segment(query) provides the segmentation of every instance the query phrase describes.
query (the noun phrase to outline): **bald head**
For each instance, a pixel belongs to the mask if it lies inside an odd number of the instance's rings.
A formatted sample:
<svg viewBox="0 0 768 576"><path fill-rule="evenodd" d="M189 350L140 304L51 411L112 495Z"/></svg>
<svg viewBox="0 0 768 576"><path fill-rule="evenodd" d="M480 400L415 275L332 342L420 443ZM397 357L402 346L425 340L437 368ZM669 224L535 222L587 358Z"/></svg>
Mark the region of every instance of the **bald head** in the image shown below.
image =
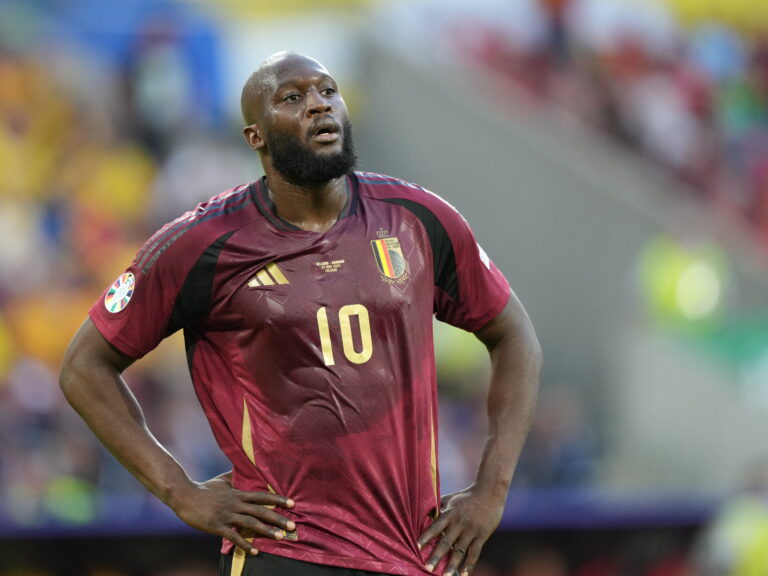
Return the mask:
<svg viewBox="0 0 768 576"><path fill-rule="evenodd" d="M241 111L246 125L250 125L258 121L263 113L265 104L277 88L281 77L288 71L298 65L311 64L319 69L327 72L324 66L314 59L299 53L288 51L282 51L271 55L251 75L244 86L241 95Z"/></svg>
<svg viewBox="0 0 768 576"><path fill-rule="evenodd" d="M258 152L267 178L283 178L286 182L301 183L326 183L339 178L353 169L356 158L354 151L348 110L335 81L324 66L316 60L294 52L279 52L266 59L250 77L242 89L241 104L244 121L243 135L249 147Z"/></svg>

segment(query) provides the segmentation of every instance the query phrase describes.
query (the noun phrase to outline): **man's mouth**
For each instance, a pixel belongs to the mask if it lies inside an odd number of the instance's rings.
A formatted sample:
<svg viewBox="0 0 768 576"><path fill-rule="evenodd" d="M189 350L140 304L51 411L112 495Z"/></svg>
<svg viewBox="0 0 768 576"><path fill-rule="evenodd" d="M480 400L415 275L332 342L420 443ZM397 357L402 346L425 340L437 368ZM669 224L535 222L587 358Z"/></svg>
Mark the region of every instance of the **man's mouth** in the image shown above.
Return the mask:
<svg viewBox="0 0 768 576"><path fill-rule="evenodd" d="M340 139L340 127L337 123L330 121L326 121L320 123L311 130L311 139L317 142L326 143L334 142Z"/></svg>

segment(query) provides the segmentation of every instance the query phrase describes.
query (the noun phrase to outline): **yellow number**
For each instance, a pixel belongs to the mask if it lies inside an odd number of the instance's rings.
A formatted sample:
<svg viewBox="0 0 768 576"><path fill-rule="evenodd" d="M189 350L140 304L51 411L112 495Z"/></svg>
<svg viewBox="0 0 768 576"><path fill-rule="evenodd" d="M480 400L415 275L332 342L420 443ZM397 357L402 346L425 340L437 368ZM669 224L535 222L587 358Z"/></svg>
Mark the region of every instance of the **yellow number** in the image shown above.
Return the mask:
<svg viewBox="0 0 768 576"><path fill-rule="evenodd" d="M369 316L366 308L361 304L345 305L339 311L338 315L344 355L351 362L357 364L365 363L371 358L373 350ZM317 320L324 363L329 366L335 364L327 311L327 307L321 307L317 313ZM358 320L361 345L361 351L355 350L352 332L351 317L356 316Z"/></svg>
<svg viewBox="0 0 768 576"><path fill-rule="evenodd" d="M330 333L326 307L321 307L317 313L317 319L320 336L323 358L326 365L330 366L335 364L330 337Z"/></svg>
<svg viewBox="0 0 768 576"><path fill-rule="evenodd" d="M369 318L367 309L363 306L358 304L343 306L339 312L339 318L342 337L343 350L345 355L350 362L357 364L361 364L367 362L370 358L372 354L372 343ZM362 343L362 349L359 353L354 348L354 344L352 335L350 317L357 316L359 322L360 336Z"/></svg>

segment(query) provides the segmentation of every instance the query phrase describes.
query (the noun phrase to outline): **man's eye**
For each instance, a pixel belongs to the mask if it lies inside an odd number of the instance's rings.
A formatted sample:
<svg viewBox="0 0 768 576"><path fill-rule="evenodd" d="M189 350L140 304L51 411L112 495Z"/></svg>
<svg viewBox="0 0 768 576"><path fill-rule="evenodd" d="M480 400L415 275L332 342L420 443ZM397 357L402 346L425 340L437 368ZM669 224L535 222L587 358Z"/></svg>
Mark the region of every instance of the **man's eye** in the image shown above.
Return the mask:
<svg viewBox="0 0 768 576"><path fill-rule="evenodd" d="M336 93L336 90L332 88L325 88L321 93L326 96L330 96Z"/></svg>
<svg viewBox="0 0 768 576"><path fill-rule="evenodd" d="M283 100L287 102L297 102L300 100L301 96L298 94L288 94Z"/></svg>

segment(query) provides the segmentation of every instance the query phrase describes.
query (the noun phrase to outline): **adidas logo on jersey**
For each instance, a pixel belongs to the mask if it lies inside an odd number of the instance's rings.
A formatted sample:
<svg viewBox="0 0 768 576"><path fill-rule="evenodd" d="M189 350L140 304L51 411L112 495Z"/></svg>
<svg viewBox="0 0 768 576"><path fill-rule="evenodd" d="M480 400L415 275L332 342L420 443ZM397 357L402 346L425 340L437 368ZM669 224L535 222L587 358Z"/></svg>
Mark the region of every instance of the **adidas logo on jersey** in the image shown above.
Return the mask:
<svg viewBox="0 0 768 576"><path fill-rule="evenodd" d="M289 284L288 280L283 273L274 262L269 262L264 269L259 270L253 278L246 284L251 288L256 288L278 284L280 285Z"/></svg>

